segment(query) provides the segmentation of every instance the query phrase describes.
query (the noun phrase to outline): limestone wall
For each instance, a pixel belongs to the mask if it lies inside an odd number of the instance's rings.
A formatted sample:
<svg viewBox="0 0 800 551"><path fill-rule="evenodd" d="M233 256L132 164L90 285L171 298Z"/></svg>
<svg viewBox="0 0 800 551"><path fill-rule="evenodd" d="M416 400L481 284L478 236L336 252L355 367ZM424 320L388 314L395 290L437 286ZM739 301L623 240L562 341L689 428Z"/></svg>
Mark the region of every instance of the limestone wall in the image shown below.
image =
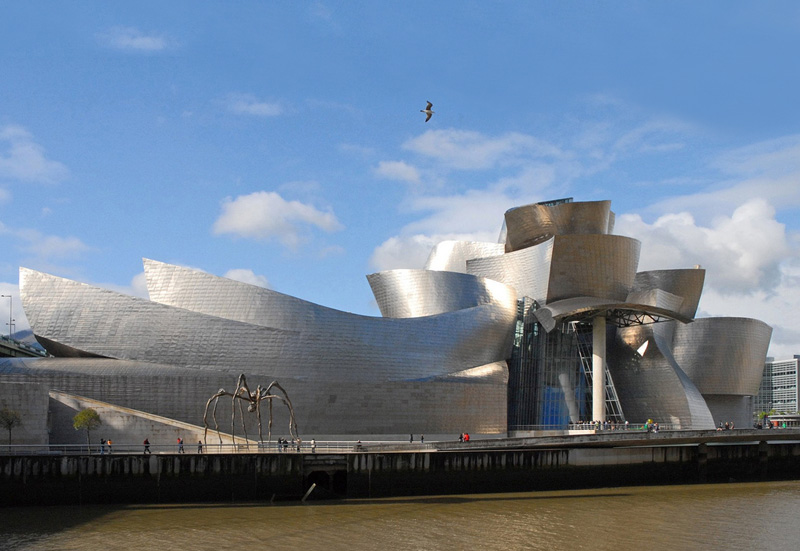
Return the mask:
<svg viewBox="0 0 800 551"><path fill-rule="evenodd" d="M0 395L0 409L6 407L20 414L22 424L12 429L10 441L10 445L40 445L48 443L48 429L47 425L48 405L48 397L46 388L39 384L30 382L31 383L3 383ZM9 433L3 428L0 432L0 445L9 445Z"/></svg>

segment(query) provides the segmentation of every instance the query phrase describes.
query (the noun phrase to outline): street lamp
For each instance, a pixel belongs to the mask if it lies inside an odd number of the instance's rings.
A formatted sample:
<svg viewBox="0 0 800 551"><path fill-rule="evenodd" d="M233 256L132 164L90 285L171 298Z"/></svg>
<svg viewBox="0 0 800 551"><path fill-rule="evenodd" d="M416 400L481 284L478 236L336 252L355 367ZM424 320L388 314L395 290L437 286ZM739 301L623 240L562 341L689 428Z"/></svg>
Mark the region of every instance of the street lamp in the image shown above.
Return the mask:
<svg viewBox="0 0 800 551"><path fill-rule="evenodd" d="M9 340L13 339L12 338L12 328L14 324L14 319L12 319L13 311L13 300L12 295L8 295L2 294L0 297L9 298L9 320L8 324L9 334Z"/></svg>

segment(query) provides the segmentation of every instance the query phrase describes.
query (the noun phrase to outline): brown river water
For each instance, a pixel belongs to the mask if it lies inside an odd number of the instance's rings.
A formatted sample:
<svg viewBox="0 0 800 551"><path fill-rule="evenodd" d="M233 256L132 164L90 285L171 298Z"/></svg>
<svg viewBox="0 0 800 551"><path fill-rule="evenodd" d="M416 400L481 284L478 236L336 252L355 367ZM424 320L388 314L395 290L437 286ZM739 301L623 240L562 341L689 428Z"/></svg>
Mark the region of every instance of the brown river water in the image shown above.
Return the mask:
<svg viewBox="0 0 800 551"><path fill-rule="evenodd" d="M621 488L551 492L494 494L270 504L208 504L8 508L0 510L0 550L50 550L185 549L189 550L318 549L387 549L422 550L440 549L645 550L793 550L800 549L800 481L781 482Z"/></svg>

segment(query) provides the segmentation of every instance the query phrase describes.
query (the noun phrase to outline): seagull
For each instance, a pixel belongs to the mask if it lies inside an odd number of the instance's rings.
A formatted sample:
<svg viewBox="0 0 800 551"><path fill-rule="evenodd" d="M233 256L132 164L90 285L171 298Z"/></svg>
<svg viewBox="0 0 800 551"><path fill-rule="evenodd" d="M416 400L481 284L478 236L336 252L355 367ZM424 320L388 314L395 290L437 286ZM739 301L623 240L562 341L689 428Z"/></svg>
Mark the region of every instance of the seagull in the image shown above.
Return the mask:
<svg viewBox="0 0 800 551"><path fill-rule="evenodd" d="M426 113L426 117L425 122L428 122L431 118L433 113L435 112L431 110L432 108L432 104L429 100L426 107L424 110L420 110L420 112Z"/></svg>

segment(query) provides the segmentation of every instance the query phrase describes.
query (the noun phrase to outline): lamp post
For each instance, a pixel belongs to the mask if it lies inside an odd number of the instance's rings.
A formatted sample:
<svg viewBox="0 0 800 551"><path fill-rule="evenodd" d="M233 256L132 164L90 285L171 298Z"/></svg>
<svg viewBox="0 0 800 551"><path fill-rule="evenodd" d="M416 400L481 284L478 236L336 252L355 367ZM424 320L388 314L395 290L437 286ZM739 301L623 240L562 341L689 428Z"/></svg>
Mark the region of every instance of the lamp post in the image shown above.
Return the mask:
<svg viewBox="0 0 800 551"><path fill-rule="evenodd" d="M14 321L12 317L13 313L13 300L12 295L8 295L2 294L0 297L9 298L9 320L8 324L9 334L9 340L13 339L12 338L12 329Z"/></svg>

